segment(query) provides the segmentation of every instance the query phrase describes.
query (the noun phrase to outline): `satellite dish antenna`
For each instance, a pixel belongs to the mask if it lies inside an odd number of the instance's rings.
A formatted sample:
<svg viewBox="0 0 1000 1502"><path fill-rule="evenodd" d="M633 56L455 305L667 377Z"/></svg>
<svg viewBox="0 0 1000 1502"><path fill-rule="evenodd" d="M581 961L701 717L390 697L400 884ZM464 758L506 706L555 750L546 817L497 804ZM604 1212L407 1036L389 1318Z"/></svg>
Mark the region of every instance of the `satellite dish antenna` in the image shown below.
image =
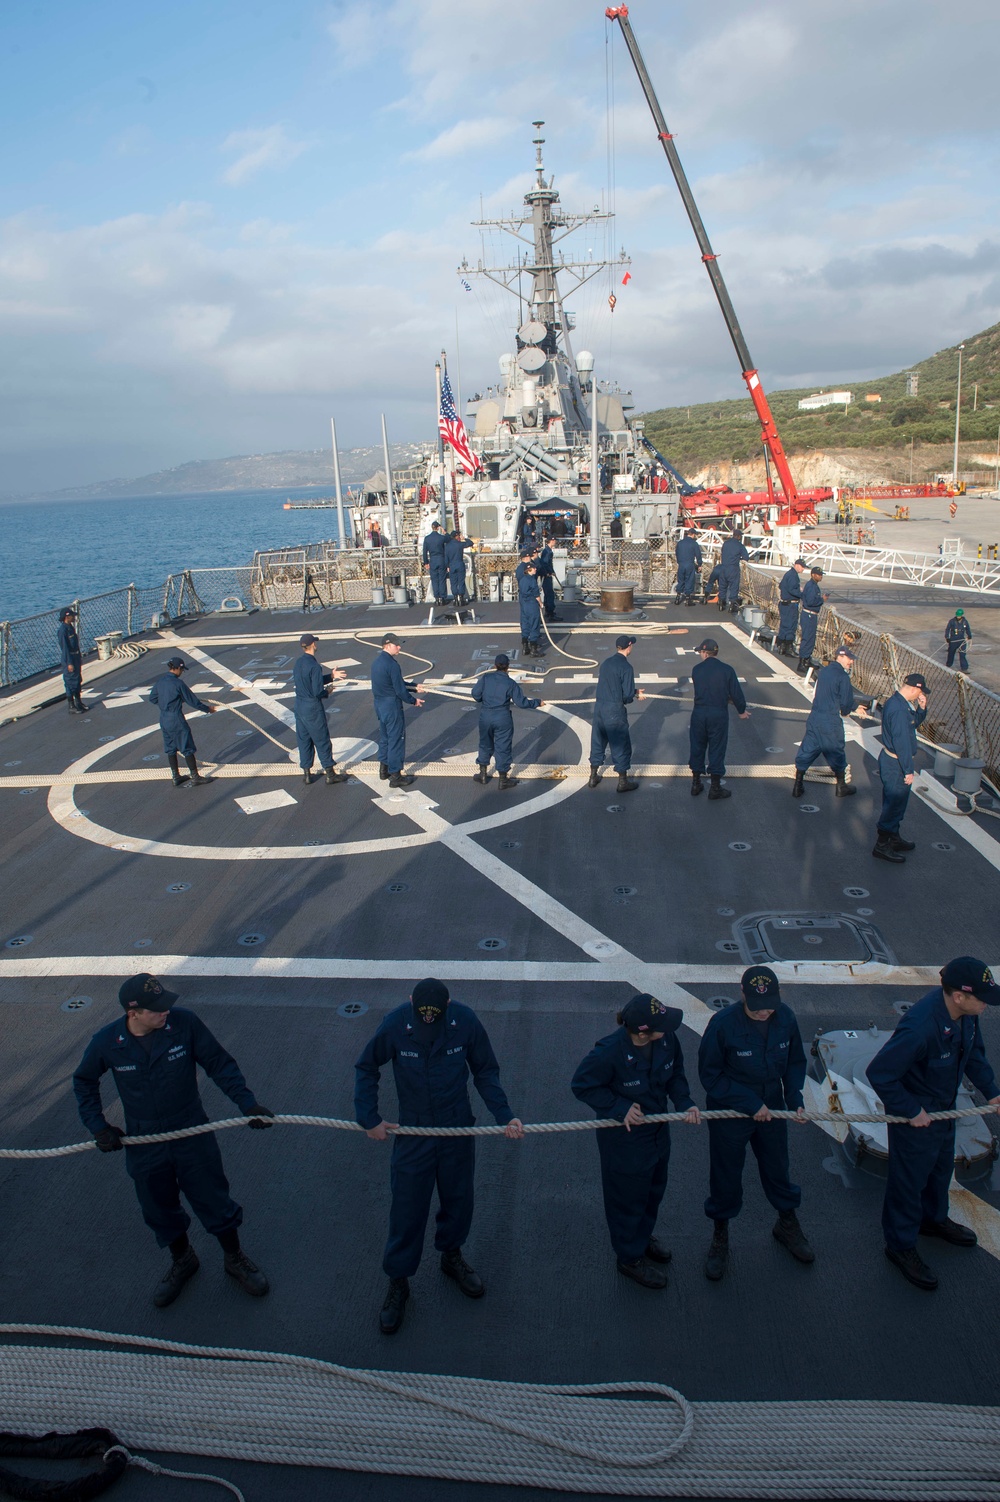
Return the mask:
<svg viewBox="0 0 1000 1502"><path fill-rule="evenodd" d="M545 325L537 320L530 320L522 325L518 331L518 336L525 345L540 345L545 338L547 331Z"/></svg>
<svg viewBox="0 0 1000 1502"><path fill-rule="evenodd" d="M544 351L536 346L527 346L520 351L517 357L517 363L521 370L526 373L537 372L546 364L547 357Z"/></svg>

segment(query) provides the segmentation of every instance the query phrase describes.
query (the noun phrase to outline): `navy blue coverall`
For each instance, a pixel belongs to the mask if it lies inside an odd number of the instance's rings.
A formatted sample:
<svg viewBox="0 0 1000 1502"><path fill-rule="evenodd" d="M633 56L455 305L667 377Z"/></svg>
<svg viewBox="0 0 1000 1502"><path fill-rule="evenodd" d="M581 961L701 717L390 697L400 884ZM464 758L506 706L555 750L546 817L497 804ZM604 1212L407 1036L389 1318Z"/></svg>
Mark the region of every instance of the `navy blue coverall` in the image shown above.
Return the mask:
<svg viewBox="0 0 1000 1502"><path fill-rule="evenodd" d="M356 1063L355 1112L358 1123L367 1131L379 1124L378 1098L381 1070L391 1062L397 1093L400 1124L414 1126L466 1126L475 1124L467 1087L468 1076L498 1124L505 1125L515 1118L499 1079L499 1067L483 1025L471 1008L450 1000L439 1028L428 1029L408 1002L388 1013ZM475 1138L395 1137L392 1148L390 1224L382 1267L389 1278L411 1277L419 1266L432 1195L436 1184L439 1200L434 1247L443 1253L461 1248L469 1234L474 1206ZM421 1033L434 1032L430 1041L422 1041Z"/></svg>
<svg viewBox="0 0 1000 1502"><path fill-rule="evenodd" d="M165 753L169 755L193 756L196 752L196 746L184 714L184 705L206 713L211 713L211 706L194 695L181 678L168 671L151 686L148 700L159 708L159 724L162 734Z"/></svg>
<svg viewBox="0 0 1000 1502"><path fill-rule="evenodd" d="M677 576L676 594L680 596L692 596L697 588L697 569L702 565L703 559L702 549L695 538L682 536L676 546Z"/></svg>
<svg viewBox="0 0 1000 1502"><path fill-rule="evenodd" d="M78 634L75 628L71 623L64 621L58 625L57 636L65 693L71 697L79 695L82 687L82 656Z"/></svg>
<svg viewBox="0 0 1000 1502"><path fill-rule="evenodd" d="M624 1026L598 1042L577 1069L570 1086L577 1098L593 1108L598 1118L613 1118L622 1122L633 1103L638 1103L646 1115L688 1110L694 1105L686 1078L681 1047L675 1032L684 1018L680 1010L669 1008L663 1019L664 1038L636 1048ZM667 1185L670 1144L669 1123L635 1125L629 1130L611 1128L595 1132L600 1161L604 1206L612 1247L620 1261L632 1263L644 1255L655 1228L658 1211Z"/></svg>
<svg viewBox="0 0 1000 1502"><path fill-rule="evenodd" d="M539 602L540 591L537 576L524 571L518 581L520 625L521 636L533 645L539 641L541 634L541 614Z"/></svg>
<svg viewBox="0 0 1000 1502"><path fill-rule="evenodd" d="M710 597L714 588L718 586L720 605L725 603L727 586L724 576L724 571L721 563L717 563L713 568L704 589L705 597Z"/></svg>
<svg viewBox="0 0 1000 1502"><path fill-rule="evenodd" d="M636 692L634 673L629 661L619 650L602 662L599 670L592 730L590 765L598 768L603 762L606 752L610 751L615 771L622 775L630 769L632 755L632 746L626 706L634 700Z"/></svg>
<svg viewBox="0 0 1000 1502"><path fill-rule="evenodd" d="M258 1104L237 1064L196 1014L175 1005L162 1029L148 1035L149 1049L129 1031L125 1016L95 1032L72 1079L82 1124L95 1136L108 1128L101 1099L101 1077L110 1070L122 1102L127 1136L173 1131L209 1121L198 1091L197 1068L198 1064L245 1115L252 1115ZM215 1135L206 1134L145 1147L125 1147L127 1170L133 1180L145 1222L155 1234L159 1246L166 1247L185 1233L191 1222L178 1197L182 1191L206 1231L217 1236L241 1226L243 1209L232 1199Z"/></svg>
<svg viewBox="0 0 1000 1502"><path fill-rule="evenodd" d="M724 604L736 604L739 596L741 577L741 562L749 562L749 554L742 542L730 536L722 545L720 560L725 588L720 591L720 601Z"/></svg>
<svg viewBox="0 0 1000 1502"><path fill-rule="evenodd" d="M473 698L480 704L478 763L485 767L494 756L498 773L505 774L509 772L512 764L513 733L512 704L525 709L537 709L541 701L526 697L517 682L511 679L506 671L492 670L481 676L471 690Z"/></svg>
<svg viewBox="0 0 1000 1502"><path fill-rule="evenodd" d="M424 538L422 552L422 561L425 565L429 564L432 592L435 600L444 600L447 595L446 539L442 531L431 530Z"/></svg>
<svg viewBox="0 0 1000 1502"><path fill-rule="evenodd" d="M867 1077L889 1114L914 1118L922 1108L930 1113L955 1109L957 1090L965 1074L987 1100L1000 1094L1000 1086L986 1057L978 1017L963 1016L954 1021L948 1012L940 986L929 992L906 1012L893 1034L868 1066ZM956 1122L940 1120L920 1129L906 1124L888 1124L889 1163L882 1218L886 1246L901 1251L914 1248L922 1220L940 1222L948 1218L950 1182L954 1171Z"/></svg>
<svg viewBox="0 0 1000 1502"><path fill-rule="evenodd" d="M537 560L536 569L542 592L545 617L550 620L555 616L554 572L554 563L552 550L547 541L541 549Z"/></svg>
<svg viewBox="0 0 1000 1502"><path fill-rule="evenodd" d="M834 661L823 668L817 676L815 693L802 741L795 758L796 771L805 772L822 754L834 773L840 775L845 771L847 763L843 717L855 709L855 697L849 675L838 662Z"/></svg>
<svg viewBox="0 0 1000 1502"><path fill-rule="evenodd" d="M334 763L331 741L325 710L326 685L332 682L332 673L323 671L322 666L311 653L304 652L296 662L293 671L295 725L300 766L307 772L312 766L315 752L323 769L331 768Z"/></svg>
<svg viewBox="0 0 1000 1502"><path fill-rule="evenodd" d="M810 578L802 588L801 611L800 617L801 625L799 656L802 660L811 658L815 646L819 613L825 603L821 587Z"/></svg>
<svg viewBox="0 0 1000 1502"><path fill-rule="evenodd" d="M914 772L917 743L916 730L926 717L926 711L911 705L904 696L897 691L883 705L881 735L884 749L879 754L878 767L883 789L883 799L877 827L880 834L898 834L910 798L910 786L905 783L905 776Z"/></svg>
<svg viewBox="0 0 1000 1502"><path fill-rule="evenodd" d="M746 711L746 699L734 669L713 655L695 665L691 672L695 696L689 731L690 754L689 765L693 773L702 774L706 768L706 752L709 775L725 776L725 756L728 743L730 701L741 715Z"/></svg>
<svg viewBox="0 0 1000 1502"><path fill-rule="evenodd" d="M965 642L972 639L971 627L965 617L953 616L948 622L945 629L945 638L948 648L946 667L951 668L958 653L960 670L964 672L968 670L968 661Z"/></svg>
<svg viewBox="0 0 1000 1502"><path fill-rule="evenodd" d="M403 704L416 704L416 694L406 685L395 657L383 650L375 657L371 671L371 682L379 728L378 739L378 758L380 763L388 766L390 777L401 772L405 759L405 726Z"/></svg>
<svg viewBox="0 0 1000 1502"><path fill-rule="evenodd" d="M790 1008L780 1002L766 1025L750 1019L741 1001L714 1015L708 1024L699 1049L699 1077L707 1095L706 1109L732 1109L752 1115L762 1107L796 1110L803 1105L802 1089L806 1072L806 1060L797 1021ZM742 1181L747 1143L756 1157L761 1184L767 1199L779 1213L797 1209L801 1200L801 1189L790 1182L786 1123L782 1121L759 1122L750 1119L709 1121L710 1149L710 1189L704 1211L711 1220L730 1220L740 1213L743 1196Z"/></svg>
<svg viewBox="0 0 1000 1502"><path fill-rule="evenodd" d="M792 566L782 577L779 584L779 627L777 640L794 643L799 615L799 606L802 596L799 572Z"/></svg>
<svg viewBox="0 0 1000 1502"><path fill-rule="evenodd" d="M456 598L467 595L465 550L473 548L472 540L449 537L446 542L445 551L445 559L452 597Z"/></svg>

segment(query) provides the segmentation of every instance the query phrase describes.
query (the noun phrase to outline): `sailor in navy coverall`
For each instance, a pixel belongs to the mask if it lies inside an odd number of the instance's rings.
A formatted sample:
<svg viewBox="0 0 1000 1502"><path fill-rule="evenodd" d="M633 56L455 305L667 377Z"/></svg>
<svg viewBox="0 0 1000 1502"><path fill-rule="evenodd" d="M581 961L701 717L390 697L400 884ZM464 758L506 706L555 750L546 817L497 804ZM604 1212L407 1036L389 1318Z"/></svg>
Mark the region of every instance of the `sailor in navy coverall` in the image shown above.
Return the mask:
<svg viewBox="0 0 1000 1502"><path fill-rule="evenodd" d="M612 1118L624 1124L624 1129L608 1128L595 1132L600 1159L604 1206L611 1241L620 1272L647 1288L663 1288L668 1280L663 1267L672 1255L653 1237L658 1211L666 1189L670 1151L670 1125L647 1123L645 1116L681 1110L692 1125L700 1123L700 1115L690 1095L677 1031L684 1017L681 1010L664 1006L648 993L634 996L618 1015L619 1029L598 1042L576 1070L571 1087L576 1096L594 1109L599 1118Z"/></svg>
<svg viewBox="0 0 1000 1502"><path fill-rule="evenodd" d="M200 785L212 781L199 773L196 760L196 746L184 714L184 705L205 713L215 713L218 706L200 699L183 683L181 675L188 669L182 658L174 657L167 662L167 672L152 685L148 700L159 708L159 722L165 751L175 787L185 784ZM180 775L178 765L178 755L184 755L191 777Z"/></svg>
<svg viewBox="0 0 1000 1502"><path fill-rule="evenodd" d="M371 671L371 683L378 723L378 755L380 766L380 778L389 780L391 786L405 786L414 782L414 775L402 773L405 756L405 726L403 705L422 706L424 702L404 680L396 659L403 641L390 632L383 637L381 650L374 660Z"/></svg>
<svg viewBox="0 0 1000 1502"><path fill-rule="evenodd" d="M477 773L474 780L483 785L489 781L489 761L495 757L501 791L516 786L517 780L509 776L512 762L513 732L512 704L525 709L538 709L544 702L526 697L517 682L509 678L509 657L501 653L495 657L495 670L482 675L471 690L472 696L480 705L479 720L480 739L477 757Z"/></svg>
<svg viewBox="0 0 1000 1502"><path fill-rule="evenodd" d="M828 597L821 589L820 581L823 577L823 569L814 566L810 571L810 578L802 588L800 617L801 627L799 649L799 668L804 669L810 665L816 640L819 613Z"/></svg>
<svg viewBox="0 0 1000 1502"><path fill-rule="evenodd" d="M801 596L800 578L806 567L804 559L799 558L782 577L779 584L779 627L775 645L780 655L792 655L798 621Z"/></svg>
<svg viewBox="0 0 1000 1502"><path fill-rule="evenodd" d="M76 625L76 613L72 607L66 607L59 611L57 637L64 687L70 713L88 713L88 706L84 706L81 699L82 681L82 656Z"/></svg>
<svg viewBox="0 0 1000 1502"><path fill-rule="evenodd" d="M677 576L675 604L679 604L682 597L686 597L689 606L693 606L695 593L697 589L697 573L703 563L703 556L694 528L689 528L678 541L676 547Z"/></svg>
<svg viewBox="0 0 1000 1502"><path fill-rule="evenodd" d="M122 1135L139 1136L174 1131L209 1121L198 1091L198 1064L256 1128L269 1127L274 1113L258 1102L236 1063L195 1013L173 1006L178 997L145 972L124 982L118 994L126 1016L95 1032L74 1075L73 1085L81 1118L102 1152L120 1151ZM173 1263L152 1296L158 1308L170 1304L200 1265L186 1235L191 1219L179 1201L182 1192L207 1232L217 1237L224 1251L225 1269L256 1297L268 1293L267 1279L241 1250L238 1233L244 1211L231 1197L215 1135L209 1133L145 1147L126 1146L126 1168L135 1185L144 1220L153 1231L159 1246L170 1248ZM125 1133L106 1121L101 1096L101 1078L110 1070L124 1109Z"/></svg>
<svg viewBox="0 0 1000 1502"><path fill-rule="evenodd" d="M480 1096L509 1139L523 1137L522 1124L513 1114L499 1079L499 1067L484 1027L472 1009L451 1000L446 984L430 977L416 984L408 1002L388 1014L356 1062L355 1118L373 1140L384 1141L398 1124L383 1121L378 1110L380 1072L392 1064L402 1126L470 1126L475 1123L466 1084L470 1073ZM439 1208L436 1218L435 1248L441 1253L441 1268L470 1297L481 1297L485 1290L479 1277L463 1259L461 1250L472 1224L474 1188L475 1137L394 1137L392 1152L390 1225L382 1264L390 1283L379 1326L387 1335L399 1329L409 1291L408 1280L419 1266L434 1187L438 1188Z"/></svg>
<svg viewBox="0 0 1000 1502"><path fill-rule="evenodd" d="M453 600L459 603L466 603L467 589L465 551L473 547L473 541L463 538L460 530L456 529L446 541L445 556L448 580Z"/></svg>
<svg viewBox="0 0 1000 1502"><path fill-rule="evenodd" d="M720 589L720 609L728 604L729 610L735 614L738 606L741 578L741 562L749 562L749 554L743 543L741 533L737 531L722 544L720 557L723 585Z"/></svg>
<svg viewBox="0 0 1000 1502"><path fill-rule="evenodd" d="M518 582L520 625L522 644L522 651L525 657L542 655L540 640L542 629L541 623L540 596L536 565L531 561L526 561Z"/></svg>
<svg viewBox="0 0 1000 1502"><path fill-rule="evenodd" d="M702 777L705 771L706 753L711 780L710 801L731 797L731 792L720 785L725 772L725 759L729 729L729 703L733 704L742 719L750 718L742 688L732 667L718 660L718 643L707 637L698 648L702 660L692 669L694 701L689 730L690 764L692 775L691 796L698 796L703 790Z"/></svg>
<svg viewBox="0 0 1000 1502"><path fill-rule="evenodd" d="M971 628L962 608L958 608L945 627L945 638L948 650L946 667L953 667L956 654L959 654L959 670L965 673L968 669L966 642L972 639Z"/></svg>
<svg viewBox="0 0 1000 1502"><path fill-rule="evenodd" d="M435 603L442 604L446 602L447 586L446 539L439 522L434 522L430 532L423 538L422 557L423 566L429 569L432 591Z"/></svg>
<svg viewBox="0 0 1000 1502"><path fill-rule="evenodd" d="M915 774L916 732L926 717L927 701L927 685L923 675L911 673L883 705L881 732L883 748L879 755L878 768L883 790L882 805L878 821L876 843L872 852L875 857L895 863L903 863L906 851L915 849L915 843L901 838L900 827L906 811Z"/></svg>
<svg viewBox="0 0 1000 1502"><path fill-rule="evenodd" d="M891 1037L867 1067L867 1077L889 1114L909 1118L906 1124L888 1124L889 1161L882 1218L886 1255L914 1285L932 1291L938 1279L915 1250L918 1235L937 1237L957 1246L972 1247L977 1239L974 1232L949 1218L949 1188L955 1165L956 1121L930 1121L929 1113L954 1110L958 1088L965 1075L992 1105L1000 1109L1000 1086L987 1059L978 1020L988 1006L1000 1006L1000 991L984 961L967 956L950 961L941 972L941 986L931 991L905 1013Z"/></svg>
<svg viewBox="0 0 1000 1502"><path fill-rule="evenodd" d="M601 780L601 767L606 753L610 751L614 767L619 775L618 792L634 791L639 783L627 776L632 760L632 747L626 706L636 698L643 700L647 697L640 689L637 693L633 670L628 658L637 638L623 635L616 638L614 654L603 661L599 670L591 738L589 788L599 787Z"/></svg>
<svg viewBox="0 0 1000 1502"><path fill-rule="evenodd" d="M551 622L559 619L556 613L554 587L554 556L547 536L538 554L537 573L542 592L545 618Z"/></svg>
<svg viewBox="0 0 1000 1502"><path fill-rule="evenodd" d="M786 1122L772 1120L771 1110L793 1110L805 1121L802 1090L806 1072L806 1059L797 1022L790 1008L781 1002L778 981L770 967L754 966L745 971L741 980L742 1001L715 1014L709 1022L699 1048L699 1076L706 1093L706 1110L733 1110L745 1113L744 1119L710 1121L710 1189L704 1212L714 1223L714 1236L705 1267L706 1275L715 1282L723 1276L728 1255L728 1224L741 1211L743 1195L742 1182L747 1144L755 1155L764 1195L779 1213L772 1234L797 1260L810 1264L815 1258L795 1215L802 1196L799 1187L790 1181Z"/></svg>
<svg viewBox="0 0 1000 1502"><path fill-rule="evenodd" d="M849 675L856 655L846 647L840 647L834 661L825 666L817 675L815 692L802 741L795 757L795 774L792 797L801 797L804 790L804 774L822 754L836 777L837 797L853 795L857 788L846 783L846 746L843 719L855 710L855 698Z"/></svg>
<svg viewBox="0 0 1000 1502"><path fill-rule="evenodd" d="M311 769L315 753L328 783L347 782L347 774L335 772L332 745L324 705L329 685L335 680L346 679L343 669L325 673L315 654L319 639L307 632L298 639L303 650L293 669L295 725L299 760L306 786L312 782Z"/></svg>

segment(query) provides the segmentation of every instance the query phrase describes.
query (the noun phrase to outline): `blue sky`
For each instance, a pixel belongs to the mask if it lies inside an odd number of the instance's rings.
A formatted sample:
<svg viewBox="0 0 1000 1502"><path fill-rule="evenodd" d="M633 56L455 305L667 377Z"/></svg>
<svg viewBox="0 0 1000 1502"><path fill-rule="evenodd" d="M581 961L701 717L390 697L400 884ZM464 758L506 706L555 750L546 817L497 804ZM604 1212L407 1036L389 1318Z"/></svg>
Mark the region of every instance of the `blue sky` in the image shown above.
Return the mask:
<svg viewBox="0 0 1000 1502"><path fill-rule="evenodd" d="M742 394L739 372L621 41L592 0L400 0L169 4L18 0L0 19L0 493L48 490L232 453L323 447L333 413L345 447L376 441L383 409L394 439L417 440L433 432L433 360L443 345L467 392L494 379L517 306L485 288L463 294L454 267L482 250L470 219L511 210L529 182L533 118L545 118L546 160L570 210L615 201L613 244L633 256L633 279L611 317L606 276L571 302L599 370L633 387L640 407ZM1000 47L994 0L841 0L837 3L636 0L632 18L755 356L769 386L835 381L897 368L1000 319L999 136L994 102ZM599 257L607 237L583 230L576 252Z"/></svg>

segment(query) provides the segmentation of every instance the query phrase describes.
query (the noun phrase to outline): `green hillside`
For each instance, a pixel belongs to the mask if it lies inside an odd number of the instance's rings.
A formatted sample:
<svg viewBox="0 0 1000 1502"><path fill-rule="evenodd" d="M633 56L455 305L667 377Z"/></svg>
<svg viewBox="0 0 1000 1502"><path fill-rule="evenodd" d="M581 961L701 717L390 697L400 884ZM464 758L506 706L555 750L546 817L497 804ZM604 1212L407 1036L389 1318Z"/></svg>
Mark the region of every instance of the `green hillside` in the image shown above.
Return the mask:
<svg viewBox="0 0 1000 1502"><path fill-rule="evenodd" d="M830 387L768 392L769 398L786 450L793 455L820 449L904 449L913 438L916 445L950 443L954 432L958 347L940 351L910 368L919 378L917 397L906 396L907 371L861 382L843 380ZM651 441L682 470L697 470L707 464L731 460L741 463L760 456L759 430L749 397L744 399L662 409L644 414L646 432ZM961 436L963 443L979 440L993 448L1000 423L1000 323L964 341ZM797 401L821 389L849 389L855 398L849 408L827 408L814 412L798 412ZM882 402L867 404L864 398L868 393L879 393Z"/></svg>

